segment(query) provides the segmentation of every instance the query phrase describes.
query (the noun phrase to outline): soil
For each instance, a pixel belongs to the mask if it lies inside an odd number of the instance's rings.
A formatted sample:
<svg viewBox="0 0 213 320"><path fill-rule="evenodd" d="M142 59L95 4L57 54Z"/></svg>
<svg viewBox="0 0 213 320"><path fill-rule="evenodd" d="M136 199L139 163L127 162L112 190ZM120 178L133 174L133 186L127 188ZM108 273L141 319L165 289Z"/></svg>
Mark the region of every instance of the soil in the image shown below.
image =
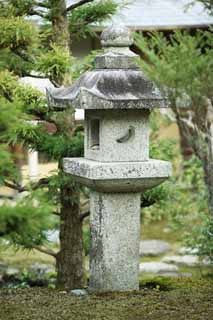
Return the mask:
<svg viewBox="0 0 213 320"><path fill-rule="evenodd" d="M86 320L146 320L206 320L213 319L213 279L158 279L141 283L141 288L139 292L123 293L92 294L85 297L77 297L70 295L65 292L51 289L32 288L30 289L4 289L0 290L0 320L62 320L77 320L81 319Z"/></svg>

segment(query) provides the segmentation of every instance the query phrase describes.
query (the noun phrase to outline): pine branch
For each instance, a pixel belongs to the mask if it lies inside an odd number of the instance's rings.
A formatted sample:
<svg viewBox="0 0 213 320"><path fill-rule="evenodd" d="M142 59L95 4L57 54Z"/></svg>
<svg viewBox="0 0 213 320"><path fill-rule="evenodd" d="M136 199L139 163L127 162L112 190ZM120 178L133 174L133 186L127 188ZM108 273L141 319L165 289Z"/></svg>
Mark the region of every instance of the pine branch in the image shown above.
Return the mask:
<svg viewBox="0 0 213 320"><path fill-rule="evenodd" d="M54 80L53 79L49 79L52 84L57 88L61 87L60 86L60 84L59 84Z"/></svg>
<svg viewBox="0 0 213 320"><path fill-rule="evenodd" d="M22 59L27 62L33 63L35 62L33 58L25 53L20 51L16 48L11 48L11 50L14 54L18 56Z"/></svg>
<svg viewBox="0 0 213 320"><path fill-rule="evenodd" d="M9 102L13 102L13 99L11 95L5 90L4 91L1 87L1 90L3 94L3 95Z"/></svg>
<svg viewBox="0 0 213 320"><path fill-rule="evenodd" d="M44 187L48 185L49 183L49 179L47 178L42 178L37 182L32 184L31 186L32 190L35 190L41 187Z"/></svg>
<svg viewBox="0 0 213 320"><path fill-rule="evenodd" d="M92 2L95 0L80 0L80 1L71 5L66 8L66 12L69 12L73 10L78 7L90 2Z"/></svg>
<svg viewBox="0 0 213 320"><path fill-rule="evenodd" d="M18 191L20 193L25 191L29 191L29 188L26 186L22 186L17 183L13 182L9 182L5 180L4 179L4 184L5 186ZM38 189L38 188L47 186L49 182L49 179L47 178L41 178L38 182L34 183L31 185L31 189L34 190Z"/></svg>
<svg viewBox="0 0 213 320"><path fill-rule="evenodd" d="M57 254L57 253L50 249L45 247L33 246L33 248L40 252L44 253L53 257L56 258Z"/></svg>
<svg viewBox="0 0 213 320"><path fill-rule="evenodd" d="M56 211L54 211L51 213L57 216L60 216L60 213Z"/></svg>
<svg viewBox="0 0 213 320"><path fill-rule="evenodd" d="M24 72L23 75L25 77L30 77L40 79L47 79L47 77L43 75L37 75L26 72Z"/></svg>
<svg viewBox="0 0 213 320"><path fill-rule="evenodd" d="M45 9L49 9L50 7L48 4L40 1L38 1L34 4L38 7L45 8Z"/></svg>
<svg viewBox="0 0 213 320"><path fill-rule="evenodd" d="M21 193L22 192L26 191L26 188L21 186L18 184L6 181L4 181L4 185L9 188L16 190Z"/></svg>
<svg viewBox="0 0 213 320"><path fill-rule="evenodd" d="M27 13L29 16L35 16L33 15L40 16L41 18L45 18L46 16L46 15L43 11L32 9Z"/></svg>

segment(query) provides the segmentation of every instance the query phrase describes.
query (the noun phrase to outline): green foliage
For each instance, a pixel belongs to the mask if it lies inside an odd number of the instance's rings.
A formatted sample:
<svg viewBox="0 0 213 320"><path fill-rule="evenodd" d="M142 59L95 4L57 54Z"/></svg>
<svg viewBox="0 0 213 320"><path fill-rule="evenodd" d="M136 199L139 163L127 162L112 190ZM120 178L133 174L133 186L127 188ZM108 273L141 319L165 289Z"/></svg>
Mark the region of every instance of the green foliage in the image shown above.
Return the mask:
<svg viewBox="0 0 213 320"><path fill-rule="evenodd" d="M31 47L36 43L37 37L36 28L29 22L20 17L10 17L8 18L1 18L0 21L0 49L6 48L10 48L12 50L16 50L19 48L22 50L26 50Z"/></svg>
<svg viewBox="0 0 213 320"><path fill-rule="evenodd" d="M200 161L195 157L193 157L184 163L184 170L180 173L179 171L167 182L151 191L151 197L153 192L154 193L151 199L158 200L152 207L144 209L143 212L145 221L167 219L170 225L174 229L182 228L186 230L190 227L189 220L197 221L201 213L207 211L207 194L205 185L203 179L203 170Z"/></svg>
<svg viewBox="0 0 213 320"><path fill-rule="evenodd" d="M197 249L198 253L198 255L202 258L206 258L207 256L209 260L213 263L213 218L208 215L202 214L201 216L200 214L199 224L193 227L191 232L186 234L185 239L185 244L189 247L193 249Z"/></svg>
<svg viewBox="0 0 213 320"><path fill-rule="evenodd" d="M166 127L169 123L168 119L166 117L159 114L159 111L154 111L151 113L150 120L151 133L150 136L150 158L163 160L168 161L173 161L177 155L177 141L168 138L164 139L159 137L159 133L162 127ZM170 192L168 192L169 188L170 190L169 183L165 183L158 186L153 189L148 190L142 194L141 201L141 205L144 209L144 207L148 207L157 203L160 205L161 201L167 203L169 196ZM154 219L157 219L161 217L161 214L155 215ZM151 211L152 213L152 208Z"/></svg>
<svg viewBox="0 0 213 320"><path fill-rule="evenodd" d="M7 203L3 204L0 208L0 225L1 235L8 239L13 246L21 246L25 248L30 249L37 245L41 245L47 241L45 231L48 230L54 226L53 220L51 219L49 214L52 212L53 208L51 204L47 202L45 195L40 191L28 196L21 200L15 205Z"/></svg>
<svg viewBox="0 0 213 320"><path fill-rule="evenodd" d="M8 150L8 146L4 144L1 144L0 147L0 186L5 184L4 183L5 179L9 179L18 180L19 176L19 174L17 171L17 169L14 163L14 160L11 153Z"/></svg>
<svg viewBox="0 0 213 320"><path fill-rule="evenodd" d="M57 45L51 45L51 49L44 53L39 56L37 63L37 67L36 65L37 70L43 74L48 78L51 80L55 80L57 83L61 83L65 74L70 73L70 66L72 63L72 57L70 57L69 53L61 48L56 46Z"/></svg>
<svg viewBox="0 0 213 320"><path fill-rule="evenodd" d="M74 61L71 66L71 72L73 81L77 80L81 75L82 74L87 71L92 69L94 66L94 60L96 56L98 53L98 51L92 51L91 53L82 59L74 59Z"/></svg>
<svg viewBox="0 0 213 320"><path fill-rule="evenodd" d="M23 117L29 118L28 114L29 115L35 115L39 116L40 114L44 114L49 112L49 107L48 109L46 98L41 92L34 88L29 85L23 85L19 83L16 83L16 87L14 90L14 96L16 101L19 101L20 106L22 113L22 117L25 118Z"/></svg>
<svg viewBox="0 0 213 320"><path fill-rule="evenodd" d="M111 16L117 12L119 5L119 4L112 0L103 0L105 1L100 1L89 3L83 6L79 7L74 10L73 11L69 17L69 29L71 34L76 38L84 38L89 34L90 34L94 35L94 31L93 33L90 25L94 23L100 23L111 17Z"/></svg>
<svg viewBox="0 0 213 320"><path fill-rule="evenodd" d="M36 53L39 41L38 36L38 31L37 27L30 22L25 19L24 15L16 16L15 12L19 9L12 6L13 1L4 1L0 7L0 70L4 70L6 68L11 71L18 75L22 75L29 72L33 67L34 58Z"/></svg>
<svg viewBox="0 0 213 320"><path fill-rule="evenodd" d="M11 73L7 70L2 70L4 71L0 71L0 97L3 97L10 101L13 99L13 93L15 88L17 84L17 78Z"/></svg>
<svg viewBox="0 0 213 320"><path fill-rule="evenodd" d="M206 116L206 103L207 99L212 102L213 78L213 64L212 35L211 31L199 31L193 36L186 32L177 31L168 38L161 33L151 33L149 38L141 37L138 33L135 37L137 45L143 54L145 59L138 62L145 74L155 82L167 96L170 103L176 115L180 114L177 110L178 106L188 107L192 115L191 126L197 134L188 137L199 141L192 141L191 145L196 154L202 162L195 157L193 157L187 162L183 164L184 171L178 170L176 174L168 184L168 190L166 200L162 199L155 206L144 210L148 217L152 219L157 216L160 220L163 217L169 219L171 225L175 228L183 227L183 231L187 231L191 232L192 220L194 224L202 221L202 215L207 214L208 209L207 202L208 186L202 170L206 169L205 163L209 160L208 155L210 148L206 141L209 139L206 123L211 120ZM207 255L211 255L211 248L208 254L203 245L206 237L206 243L209 243L209 249L212 245L207 236L210 224L209 221L203 224L206 227L194 229L194 234L191 238L192 243L198 240L199 254L205 251ZM152 151L156 151L155 147Z"/></svg>
<svg viewBox="0 0 213 320"><path fill-rule="evenodd" d="M49 160L58 160L64 157L77 157L83 155L83 136L81 133L77 133L71 139L67 136L63 134L58 134L57 132L54 134L49 134L42 124L36 126L29 123L24 123L19 126L15 127L11 135L11 139L10 141L14 144L19 142L26 146L27 146L34 150L37 150L44 153L48 156Z"/></svg>
<svg viewBox="0 0 213 320"><path fill-rule="evenodd" d="M63 5L63 1L48 0L44 1L28 0L5 0L0 2L0 102L1 106L0 119L0 142L5 142L0 148L0 185L6 180L12 183L18 182L18 175L8 145L17 143L45 154L47 159L58 161L60 169L51 175L47 188L42 188L42 197L32 191L31 184L25 186L29 193L28 197L18 202L16 206L5 204L0 207L0 224L1 234L9 239L12 244L30 249L34 246L43 245L46 241L45 230L53 227L52 220L49 214L61 207L63 188L69 186L73 191L73 196L67 200L64 195L63 201L67 201L67 205L72 204L78 199L79 186L75 184L73 180L61 171L63 157L83 156L83 137L82 130L76 129L72 111L57 113L49 107L45 96L29 86L20 85L16 76L28 76L32 73L34 77L48 77L54 85L69 84L73 79L77 79L82 72L90 68L93 62L94 54L80 62L68 54L68 41L62 49L59 43L55 43L57 29L56 24L61 22L60 10ZM89 25L97 21L101 22L115 12L118 5L111 0L104 0L76 8L68 18L71 32L71 38L85 36L90 30ZM42 27L38 27L28 18L36 14L40 15ZM54 132L48 133L47 125L51 124L55 128ZM38 120L37 125L30 120ZM57 21L52 21L54 17Z"/></svg>
<svg viewBox="0 0 213 320"><path fill-rule="evenodd" d="M34 6L35 6L36 1L34 0L3 0L4 4L2 4L2 8L0 5L0 9L5 15L16 16L24 16L28 13L33 13L32 11Z"/></svg>
<svg viewBox="0 0 213 320"><path fill-rule="evenodd" d="M166 92L172 104L178 97L185 101L185 94L191 99L191 104L196 106L203 103L203 97L213 98L211 94L213 85L213 52L212 47L213 41L211 31L203 31L197 32L196 36L192 36L186 32L177 31L168 38L164 37L162 33L154 33L150 34L150 38L143 37L138 34L135 35L136 44L146 57L146 60L140 60L139 63L142 69L151 79L155 81L160 88Z"/></svg>
<svg viewBox="0 0 213 320"><path fill-rule="evenodd" d="M151 129L150 142L151 140L150 149L150 157L155 159L159 159L167 161L172 161L177 154L177 142L175 139L167 138L161 139L163 138L159 138L159 133L162 127L167 128L170 123L166 116L161 115L158 111L153 111L150 118L150 125Z"/></svg>

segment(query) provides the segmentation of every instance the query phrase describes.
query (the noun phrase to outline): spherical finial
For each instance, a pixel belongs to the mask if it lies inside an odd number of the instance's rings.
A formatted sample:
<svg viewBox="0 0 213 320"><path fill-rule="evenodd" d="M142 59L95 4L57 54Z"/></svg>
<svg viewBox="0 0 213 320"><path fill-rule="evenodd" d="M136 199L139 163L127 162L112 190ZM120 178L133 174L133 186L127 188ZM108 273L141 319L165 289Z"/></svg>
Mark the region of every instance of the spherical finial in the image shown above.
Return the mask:
<svg viewBox="0 0 213 320"><path fill-rule="evenodd" d="M103 31L101 37L101 43L103 47L128 47L132 45L133 43L133 38L129 29L124 26L115 26L113 25Z"/></svg>

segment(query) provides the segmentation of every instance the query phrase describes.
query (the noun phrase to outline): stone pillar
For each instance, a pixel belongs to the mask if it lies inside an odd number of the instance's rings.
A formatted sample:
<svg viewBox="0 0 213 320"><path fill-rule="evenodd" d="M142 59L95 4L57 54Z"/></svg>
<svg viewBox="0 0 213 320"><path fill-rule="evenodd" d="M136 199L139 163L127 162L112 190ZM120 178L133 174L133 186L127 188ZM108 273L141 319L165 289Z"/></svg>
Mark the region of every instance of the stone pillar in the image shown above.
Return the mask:
<svg viewBox="0 0 213 320"><path fill-rule="evenodd" d="M140 193L103 193L92 191L90 196L91 224L91 241L90 264L90 291L118 291L139 290L139 285L138 281L139 259L140 229Z"/></svg>

